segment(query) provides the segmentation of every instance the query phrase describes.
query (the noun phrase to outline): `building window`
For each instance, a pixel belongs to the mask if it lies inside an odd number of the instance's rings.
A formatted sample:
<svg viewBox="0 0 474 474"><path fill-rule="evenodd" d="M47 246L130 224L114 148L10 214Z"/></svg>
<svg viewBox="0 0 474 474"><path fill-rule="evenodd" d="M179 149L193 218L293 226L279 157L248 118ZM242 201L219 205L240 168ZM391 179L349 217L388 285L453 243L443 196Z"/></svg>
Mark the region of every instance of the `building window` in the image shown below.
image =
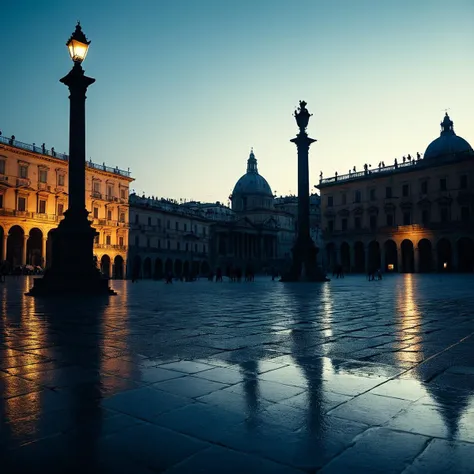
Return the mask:
<svg viewBox="0 0 474 474"><path fill-rule="evenodd" d="M120 191L120 195L121 199L126 199L126 193L125 189L121 189Z"/></svg>
<svg viewBox="0 0 474 474"><path fill-rule="evenodd" d="M22 178L27 178L28 176L28 167L24 165L20 165L19 168L19 177Z"/></svg>
<svg viewBox="0 0 474 474"><path fill-rule="evenodd" d="M328 230L329 232L333 232L334 228L334 221L332 220L328 220Z"/></svg>
<svg viewBox="0 0 474 474"><path fill-rule="evenodd" d="M46 214L46 200L39 200L38 208L38 212L41 214Z"/></svg>
<svg viewBox="0 0 474 474"><path fill-rule="evenodd" d="M428 190L428 183L427 181L423 181L421 184L421 193L423 194L427 194Z"/></svg>
<svg viewBox="0 0 474 474"><path fill-rule="evenodd" d="M206 245L203 244L203 253L206 253L207 251Z"/></svg>
<svg viewBox="0 0 474 474"><path fill-rule="evenodd" d="M355 229L360 230L361 228L361 218L359 217L355 217L354 223L355 225Z"/></svg>
<svg viewBox="0 0 474 474"><path fill-rule="evenodd" d="M387 226L391 226L390 227L394 225L394 218L393 214L387 214L386 217L386 222Z"/></svg>
<svg viewBox="0 0 474 474"><path fill-rule="evenodd" d="M371 201L375 201L376 199L376 190L377 189L374 188L370 189L370 199Z"/></svg>
<svg viewBox="0 0 474 474"><path fill-rule="evenodd" d="M59 174L58 177L58 186L64 186L65 180L65 175L63 174Z"/></svg>
<svg viewBox="0 0 474 474"><path fill-rule="evenodd" d="M430 212L426 209L422 211L422 224L424 225L428 225L430 221L429 213Z"/></svg>
<svg viewBox="0 0 474 474"><path fill-rule="evenodd" d="M161 219L159 218L157 218L157 227L160 228L161 228Z"/></svg>
<svg viewBox="0 0 474 474"><path fill-rule="evenodd" d="M373 231L374 230L377 228L377 216L375 215L371 215L370 218L370 227Z"/></svg>
<svg viewBox="0 0 474 474"><path fill-rule="evenodd" d="M107 188L107 195L108 199L111 199L113 196L113 185L108 185Z"/></svg>
<svg viewBox="0 0 474 474"><path fill-rule="evenodd" d="M169 250L171 247L170 241L168 239L167 244L167 249Z"/></svg>
<svg viewBox="0 0 474 474"><path fill-rule="evenodd" d="M327 206L329 207L333 207L333 196L328 196L327 199Z"/></svg>
<svg viewBox="0 0 474 474"><path fill-rule="evenodd" d="M467 175L461 175L460 178L460 189L467 189L468 185L468 182Z"/></svg>
<svg viewBox="0 0 474 474"><path fill-rule="evenodd" d="M94 238L94 244L97 245L99 244L99 235L95 235Z"/></svg>
<svg viewBox="0 0 474 474"><path fill-rule="evenodd" d="M139 236L137 235L134 240L136 248L137 247L139 247Z"/></svg>
<svg viewBox="0 0 474 474"><path fill-rule="evenodd" d="M150 217L148 217L148 225L151 226L152 224L152 218Z"/></svg>
<svg viewBox="0 0 474 474"><path fill-rule="evenodd" d="M184 230L186 233L187 229L187 225L188 224L184 223Z"/></svg>
<svg viewBox="0 0 474 474"><path fill-rule="evenodd" d="M355 193L355 197L354 202L356 203L360 203L361 201L361 194L360 190L356 190Z"/></svg>
<svg viewBox="0 0 474 474"><path fill-rule="evenodd" d="M17 210L22 212L26 211L26 199L27 198L19 196L21 197L18 197L18 203Z"/></svg>
<svg viewBox="0 0 474 474"><path fill-rule="evenodd" d="M203 226L203 236L206 236L207 234L206 227Z"/></svg>
<svg viewBox="0 0 474 474"><path fill-rule="evenodd" d="M122 246L123 248L124 244L124 238L123 236L119 236L119 246Z"/></svg>
<svg viewBox="0 0 474 474"><path fill-rule="evenodd" d="M198 244L195 244L195 252L198 252Z"/></svg>
<svg viewBox="0 0 474 474"><path fill-rule="evenodd" d="M180 251L180 242L177 242L177 250Z"/></svg>
<svg viewBox="0 0 474 474"><path fill-rule="evenodd" d="M347 229L347 218L343 218L341 222L342 231L346 231Z"/></svg>
<svg viewBox="0 0 474 474"><path fill-rule="evenodd" d="M94 180L93 183L93 189L94 193L100 193L100 182L96 180Z"/></svg>
<svg viewBox="0 0 474 474"><path fill-rule="evenodd" d="M407 184L403 184L402 189L402 196L404 197L408 197L409 195L409 185Z"/></svg>
<svg viewBox="0 0 474 474"><path fill-rule="evenodd" d="M63 203L59 203L57 209L57 214L58 216L62 216L64 212L64 205Z"/></svg>
<svg viewBox="0 0 474 474"><path fill-rule="evenodd" d="M135 216L135 224L138 224L139 222L139 216L137 213Z"/></svg>
<svg viewBox="0 0 474 474"><path fill-rule="evenodd" d="M0 208L1 210L4 206L4 194L2 194L4 193L0 194Z"/></svg>
<svg viewBox="0 0 474 474"><path fill-rule="evenodd" d="M108 235L106 237L106 245L111 245L111 237L112 236Z"/></svg>
<svg viewBox="0 0 474 474"><path fill-rule="evenodd" d="M167 229L170 229L170 220L167 220Z"/></svg>
<svg viewBox="0 0 474 474"><path fill-rule="evenodd" d="M119 222L124 223L125 223L125 213L123 212L122 211L119 215Z"/></svg>
<svg viewBox="0 0 474 474"><path fill-rule="evenodd" d="M0 174L5 174L6 163L4 159L0 160Z"/></svg>
<svg viewBox="0 0 474 474"><path fill-rule="evenodd" d="M470 219L470 211L469 207L465 206L464 206L462 207L461 208L461 220L464 222L468 222Z"/></svg>
<svg viewBox="0 0 474 474"><path fill-rule="evenodd" d="M405 211L403 214L403 225L411 225L411 213L409 211Z"/></svg>
<svg viewBox="0 0 474 474"><path fill-rule="evenodd" d="M178 232L179 228L179 223L177 220L175 223L175 230L177 230Z"/></svg>
<svg viewBox="0 0 474 474"><path fill-rule="evenodd" d="M187 242L185 245L185 250L186 252L189 251L189 245Z"/></svg>
<svg viewBox="0 0 474 474"><path fill-rule="evenodd" d="M158 240L158 249L162 248L161 247L161 240Z"/></svg>
<svg viewBox="0 0 474 474"><path fill-rule="evenodd" d="M99 209L98 207L94 207L93 210L93 218L97 219L99 214Z"/></svg>
<svg viewBox="0 0 474 474"><path fill-rule="evenodd" d="M47 170L45 169L40 169L39 172L39 182L42 183L47 183Z"/></svg>
<svg viewBox="0 0 474 474"><path fill-rule="evenodd" d="M148 236L147 238L147 248L150 248L151 246L150 238Z"/></svg>
<svg viewBox="0 0 474 474"><path fill-rule="evenodd" d="M442 207L440 210L441 223L442 222L448 222L449 220L448 212L448 208L446 207Z"/></svg>
<svg viewBox="0 0 474 474"><path fill-rule="evenodd" d="M388 186L387 188L386 186L386 198L392 198L392 187Z"/></svg>
<svg viewBox="0 0 474 474"><path fill-rule="evenodd" d="M347 195L346 193L342 193L341 200L343 205L345 205L347 202Z"/></svg>
<svg viewBox="0 0 474 474"><path fill-rule="evenodd" d="M441 178L440 181L440 190L442 191L446 191L447 189L447 182L446 178Z"/></svg>
<svg viewBox="0 0 474 474"><path fill-rule="evenodd" d="M107 210L107 220L112 220L112 210Z"/></svg>

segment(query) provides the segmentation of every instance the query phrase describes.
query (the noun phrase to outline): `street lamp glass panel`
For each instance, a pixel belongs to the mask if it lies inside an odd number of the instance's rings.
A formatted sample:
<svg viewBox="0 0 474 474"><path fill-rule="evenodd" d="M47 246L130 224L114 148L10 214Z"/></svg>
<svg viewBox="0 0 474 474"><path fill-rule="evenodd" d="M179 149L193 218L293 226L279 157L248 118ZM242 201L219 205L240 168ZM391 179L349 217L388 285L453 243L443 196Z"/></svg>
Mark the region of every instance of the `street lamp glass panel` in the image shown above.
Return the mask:
<svg viewBox="0 0 474 474"><path fill-rule="evenodd" d="M75 62L81 63L85 58L87 54L89 45L80 41L76 39L71 39L67 44L71 58Z"/></svg>

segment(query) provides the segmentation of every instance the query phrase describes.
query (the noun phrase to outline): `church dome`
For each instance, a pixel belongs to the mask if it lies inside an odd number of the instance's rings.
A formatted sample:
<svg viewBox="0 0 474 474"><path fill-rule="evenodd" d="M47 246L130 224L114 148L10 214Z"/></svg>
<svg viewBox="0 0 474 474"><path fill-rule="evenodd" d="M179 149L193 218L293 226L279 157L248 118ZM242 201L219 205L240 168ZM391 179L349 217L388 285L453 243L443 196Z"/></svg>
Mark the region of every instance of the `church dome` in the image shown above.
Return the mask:
<svg viewBox="0 0 474 474"><path fill-rule="evenodd" d="M252 150L247 163L247 173L238 180L235 186L232 194L233 196L258 195L273 197L271 189L265 178L258 173L257 165L257 161Z"/></svg>
<svg viewBox="0 0 474 474"><path fill-rule="evenodd" d="M469 143L461 137L456 135L453 128L453 122L446 113L443 121L441 124L441 132L440 137L431 142L427 148L424 155L424 159L435 159L444 155L467 152L473 152L473 150Z"/></svg>

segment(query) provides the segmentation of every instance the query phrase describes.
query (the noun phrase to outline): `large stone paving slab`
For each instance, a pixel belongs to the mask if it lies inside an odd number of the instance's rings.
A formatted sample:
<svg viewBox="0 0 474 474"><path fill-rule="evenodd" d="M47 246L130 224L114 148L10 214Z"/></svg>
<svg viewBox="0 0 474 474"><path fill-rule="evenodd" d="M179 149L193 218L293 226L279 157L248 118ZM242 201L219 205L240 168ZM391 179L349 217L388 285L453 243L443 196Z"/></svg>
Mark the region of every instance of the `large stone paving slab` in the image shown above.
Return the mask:
<svg viewBox="0 0 474 474"><path fill-rule="evenodd" d="M335 472L387 473L470 472L474 453L474 300L472 275L393 275L377 283L353 276L323 284L284 284L261 278L252 283L211 283L206 281L168 285L156 281L111 282L120 295L104 300L36 300L22 295L31 285L31 278L9 279L0 286L1 315L0 324L0 450L3 472L100 472L127 473L266 472L270 473Z"/></svg>

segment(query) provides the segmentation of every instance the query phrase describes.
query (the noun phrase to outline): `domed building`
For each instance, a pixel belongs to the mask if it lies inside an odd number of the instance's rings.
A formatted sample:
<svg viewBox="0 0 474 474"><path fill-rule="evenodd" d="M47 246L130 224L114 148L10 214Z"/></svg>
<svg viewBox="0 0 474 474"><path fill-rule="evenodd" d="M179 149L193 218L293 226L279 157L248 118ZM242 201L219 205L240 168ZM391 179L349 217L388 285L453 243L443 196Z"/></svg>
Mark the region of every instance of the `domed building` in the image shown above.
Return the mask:
<svg viewBox="0 0 474 474"><path fill-rule="evenodd" d="M255 271L259 271L273 267L282 267L290 255L295 235L294 216L288 212L274 207L274 196L270 186L264 177L259 174L255 155L252 148L247 163L247 171L237 182L230 197L234 219L229 222L220 222L213 227L213 247L214 251L213 266L222 268L224 272L229 271L231 267L250 268Z"/></svg>
<svg viewBox="0 0 474 474"><path fill-rule="evenodd" d="M431 142L424 153L424 159L434 160L449 155L463 153L472 153L473 150L469 143L464 139L456 135L453 128L453 122L446 112L444 119L441 123L441 130L440 137Z"/></svg>
<svg viewBox="0 0 474 474"><path fill-rule="evenodd" d="M274 197L269 184L264 177L258 173L257 162L252 148L247 163L247 172L237 182L234 188L231 196L232 208L235 212L240 212L249 210L264 209L269 209L273 208L273 201Z"/></svg>
<svg viewBox="0 0 474 474"><path fill-rule="evenodd" d="M325 246L325 263L328 271L341 264L346 271L370 273L379 269L386 272L474 272L474 151L468 142L455 134L452 121L446 112L441 125L441 135L429 144L423 157L418 152L416 158L410 154L386 167L382 160L377 168L365 163L362 171L321 179L317 187L321 192L321 207Z"/></svg>

